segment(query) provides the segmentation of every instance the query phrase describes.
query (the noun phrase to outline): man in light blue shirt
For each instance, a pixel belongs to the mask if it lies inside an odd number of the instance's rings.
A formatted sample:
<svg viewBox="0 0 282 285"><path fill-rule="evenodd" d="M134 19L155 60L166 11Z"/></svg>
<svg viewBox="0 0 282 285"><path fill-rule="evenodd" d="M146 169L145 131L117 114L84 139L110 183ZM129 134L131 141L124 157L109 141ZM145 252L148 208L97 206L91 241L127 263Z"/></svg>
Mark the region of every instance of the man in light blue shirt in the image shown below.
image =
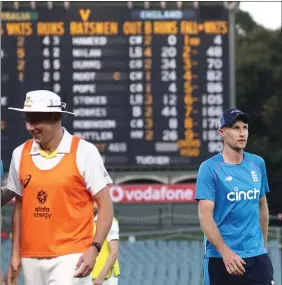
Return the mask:
<svg viewBox="0 0 282 285"><path fill-rule="evenodd" d="M248 115L237 109L229 109L222 114L219 120L219 133L224 141L224 151L203 162L199 169L196 186L196 198L199 202L199 216L202 229L205 235L205 264L204 269L205 285L274 285L272 263L267 254L266 248L269 217L266 196L269 191L267 176L264 160L258 156L244 151L248 137Z"/></svg>

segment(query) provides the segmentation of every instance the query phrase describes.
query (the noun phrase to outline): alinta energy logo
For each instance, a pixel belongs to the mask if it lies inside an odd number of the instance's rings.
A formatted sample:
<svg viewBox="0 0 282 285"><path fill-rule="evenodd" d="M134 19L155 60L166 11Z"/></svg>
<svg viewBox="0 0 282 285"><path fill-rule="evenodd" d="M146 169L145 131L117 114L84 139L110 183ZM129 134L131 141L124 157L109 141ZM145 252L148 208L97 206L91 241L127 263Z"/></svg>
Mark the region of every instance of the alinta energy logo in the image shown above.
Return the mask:
<svg viewBox="0 0 282 285"><path fill-rule="evenodd" d="M39 218L50 219L51 217L51 215L50 208L45 206L39 206L35 208L34 216L35 218ZM37 194L36 199L41 205L43 205L47 202L48 196L47 192L43 190L39 190Z"/></svg>
<svg viewBox="0 0 282 285"><path fill-rule="evenodd" d="M42 204L46 204L45 203L47 200L48 195L47 194L44 190L42 190L38 192L37 197L38 202Z"/></svg>

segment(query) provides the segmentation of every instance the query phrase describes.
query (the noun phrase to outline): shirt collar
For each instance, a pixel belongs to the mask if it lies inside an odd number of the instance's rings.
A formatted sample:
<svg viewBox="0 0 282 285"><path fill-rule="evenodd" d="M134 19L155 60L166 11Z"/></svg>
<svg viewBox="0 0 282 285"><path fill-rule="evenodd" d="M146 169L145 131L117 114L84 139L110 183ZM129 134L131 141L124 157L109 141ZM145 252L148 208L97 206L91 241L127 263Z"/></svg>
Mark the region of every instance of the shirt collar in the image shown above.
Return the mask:
<svg viewBox="0 0 282 285"><path fill-rule="evenodd" d="M57 153L70 153L72 139L72 135L64 128L63 129L64 133L60 143L57 149ZM40 151L41 151L40 145L33 140L31 149L30 154L33 155L40 155Z"/></svg>

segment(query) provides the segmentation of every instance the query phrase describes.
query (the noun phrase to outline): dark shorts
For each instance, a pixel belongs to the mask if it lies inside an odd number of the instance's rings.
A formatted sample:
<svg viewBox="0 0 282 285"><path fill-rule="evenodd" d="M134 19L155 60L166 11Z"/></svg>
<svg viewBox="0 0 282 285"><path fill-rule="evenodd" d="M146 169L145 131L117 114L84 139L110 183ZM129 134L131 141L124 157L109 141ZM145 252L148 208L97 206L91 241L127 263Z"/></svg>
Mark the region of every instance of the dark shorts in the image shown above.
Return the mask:
<svg viewBox="0 0 282 285"><path fill-rule="evenodd" d="M205 258L204 273L205 285L274 285L273 270L272 264L268 254L265 254L254 257L248 258L243 258L247 265L244 265L246 272L241 276L230 275L227 271L223 262L223 258Z"/></svg>

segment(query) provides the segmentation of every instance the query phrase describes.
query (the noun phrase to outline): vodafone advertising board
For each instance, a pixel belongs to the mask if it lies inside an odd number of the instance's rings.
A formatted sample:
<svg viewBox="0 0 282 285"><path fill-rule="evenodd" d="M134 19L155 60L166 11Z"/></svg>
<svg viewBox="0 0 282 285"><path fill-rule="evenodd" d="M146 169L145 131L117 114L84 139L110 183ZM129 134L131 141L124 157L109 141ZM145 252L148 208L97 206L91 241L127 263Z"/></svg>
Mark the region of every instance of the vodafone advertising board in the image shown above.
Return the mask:
<svg viewBox="0 0 282 285"><path fill-rule="evenodd" d="M112 199L114 203L173 203L180 203L195 202L195 184L191 183L192 184L175 184L171 185L157 184L150 184L114 185L110 186L110 192ZM8 203L10 204L14 204L14 199Z"/></svg>
<svg viewBox="0 0 282 285"><path fill-rule="evenodd" d="M110 186L110 191L113 203L176 203L195 202L195 184L175 184L171 185L155 184L145 184L123 185L114 185Z"/></svg>

